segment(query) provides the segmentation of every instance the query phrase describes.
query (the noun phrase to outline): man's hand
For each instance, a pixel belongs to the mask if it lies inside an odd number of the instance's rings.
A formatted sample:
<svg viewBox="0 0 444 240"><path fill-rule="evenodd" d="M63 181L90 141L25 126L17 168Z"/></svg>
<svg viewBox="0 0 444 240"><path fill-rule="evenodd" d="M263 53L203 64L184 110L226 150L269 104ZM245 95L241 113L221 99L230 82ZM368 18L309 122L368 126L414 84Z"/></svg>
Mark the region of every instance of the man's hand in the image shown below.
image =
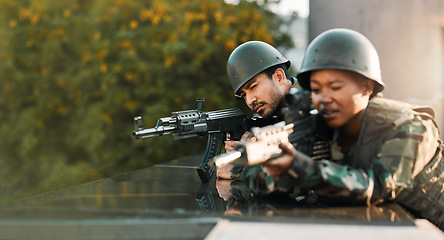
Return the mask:
<svg viewBox="0 0 444 240"><path fill-rule="evenodd" d="M227 133L226 139L224 143L225 143L225 150L227 153L233 150L234 150L234 146L239 142L237 141L233 141L232 142L231 137L229 133Z"/></svg>
<svg viewBox="0 0 444 240"><path fill-rule="evenodd" d="M227 164L217 169L217 178L220 179L232 179L231 176L231 169L232 169L234 165L230 164Z"/></svg>
<svg viewBox="0 0 444 240"><path fill-rule="evenodd" d="M225 142L225 150L227 153L233 150L234 150L234 146L238 143L239 143L239 141L235 141L227 140Z"/></svg>
<svg viewBox="0 0 444 240"><path fill-rule="evenodd" d="M295 158L297 154L296 150L292 144L287 141L280 144L280 146L285 154L277 158L264 162L263 164L268 173L274 177L278 177L285 173L292 165Z"/></svg>
<svg viewBox="0 0 444 240"><path fill-rule="evenodd" d="M225 144L225 150L227 153L233 150L234 150L234 146L240 142L238 141L231 140L230 134L228 132L226 137ZM242 135L241 140L246 140L251 133L247 131Z"/></svg>
<svg viewBox="0 0 444 240"><path fill-rule="evenodd" d="M223 166L218 168L217 171L217 178L220 179L233 179L231 176L231 169L235 166L232 164L227 164ZM240 142L240 141L234 141L230 140L230 135L231 134L227 133L227 138L225 142L225 149L227 153L233 150L234 150L234 146ZM241 140L242 141L247 139L248 137L251 133L247 131L242 135Z"/></svg>

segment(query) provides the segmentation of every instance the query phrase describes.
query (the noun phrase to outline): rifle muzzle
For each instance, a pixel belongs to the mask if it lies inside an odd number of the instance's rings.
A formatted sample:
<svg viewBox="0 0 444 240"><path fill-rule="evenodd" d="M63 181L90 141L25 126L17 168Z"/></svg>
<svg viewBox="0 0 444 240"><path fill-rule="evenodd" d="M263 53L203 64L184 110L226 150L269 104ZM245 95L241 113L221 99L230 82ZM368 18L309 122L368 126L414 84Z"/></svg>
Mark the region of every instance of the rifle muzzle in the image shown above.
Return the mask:
<svg viewBox="0 0 444 240"><path fill-rule="evenodd" d="M140 130L138 131L133 131L131 135L137 139L153 137L171 134L175 131L176 128L173 126L159 126L159 127L147 129Z"/></svg>

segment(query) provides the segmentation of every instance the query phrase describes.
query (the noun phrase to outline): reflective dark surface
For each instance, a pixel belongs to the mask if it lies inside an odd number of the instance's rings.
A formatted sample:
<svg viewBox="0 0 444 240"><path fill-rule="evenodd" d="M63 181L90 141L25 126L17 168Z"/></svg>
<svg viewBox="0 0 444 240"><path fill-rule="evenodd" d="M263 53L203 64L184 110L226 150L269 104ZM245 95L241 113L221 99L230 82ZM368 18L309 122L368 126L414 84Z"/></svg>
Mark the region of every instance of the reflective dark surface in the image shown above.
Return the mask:
<svg viewBox="0 0 444 240"><path fill-rule="evenodd" d="M0 208L0 218L6 216L16 218L72 218L123 217L136 215L147 217L186 217L207 215L207 211L214 214L216 208L223 208L223 200L215 196L214 181L209 184L202 184L196 172L196 167L200 162L201 158L186 158L165 164L157 165L122 175L54 192L46 193L30 198L10 203ZM209 209L203 206L209 196L211 201Z"/></svg>
<svg viewBox="0 0 444 240"><path fill-rule="evenodd" d="M274 196L262 199L254 199L232 198L224 200L221 196L231 195L228 189L223 189L224 182L216 182L215 177L209 184L202 184L196 171L201 159L200 157L190 157L150 167L126 174L54 192L47 193L0 206L0 236L10 239L31 238L37 237L47 239L91 239L140 239L144 238L161 239L203 239L220 219L228 219L232 221L243 221L311 223L318 223L414 226L414 221L402 208L395 204L390 204L372 207L353 207L341 206L331 207L302 204L285 196ZM243 188L240 183L238 190ZM230 186L229 181L224 186Z"/></svg>

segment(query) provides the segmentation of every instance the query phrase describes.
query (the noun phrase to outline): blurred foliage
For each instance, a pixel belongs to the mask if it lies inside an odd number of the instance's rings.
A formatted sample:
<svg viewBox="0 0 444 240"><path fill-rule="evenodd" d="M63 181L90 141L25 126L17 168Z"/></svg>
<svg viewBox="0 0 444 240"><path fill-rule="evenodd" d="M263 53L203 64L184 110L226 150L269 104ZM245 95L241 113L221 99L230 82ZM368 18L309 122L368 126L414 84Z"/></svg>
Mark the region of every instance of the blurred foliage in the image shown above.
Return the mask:
<svg viewBox="0 0 444 240"><path fill-rule="evenodd" d="M145 127L154 127L158 118L170 116L172 111L196 109L196 98L205 97L203 112L240 106L232 99L232 91L226 75L226 60L233 49L243 42L250 40L261 40L280 47L292 47L289 36L278 31L280 25L286 23L267 8L268 1L239 1L237 5L227 4L220 0L52 0L0 0L0 92L0 187L3 200L15 198L57 189L145 167L155 163L201 152L205 149L206 139L174 141L171 136L137 140L131 137L134 115L144 116Z"/></svg>

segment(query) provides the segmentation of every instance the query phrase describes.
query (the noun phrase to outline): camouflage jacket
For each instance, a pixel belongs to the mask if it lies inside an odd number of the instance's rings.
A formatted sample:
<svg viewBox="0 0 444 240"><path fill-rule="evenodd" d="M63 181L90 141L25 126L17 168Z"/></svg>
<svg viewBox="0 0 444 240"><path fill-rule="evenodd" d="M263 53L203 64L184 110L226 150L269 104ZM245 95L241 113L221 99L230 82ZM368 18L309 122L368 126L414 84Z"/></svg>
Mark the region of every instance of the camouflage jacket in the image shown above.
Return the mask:
<svg viewBox="0 0 444 240"><path fill-rule="evenodd" d="M304 190L314 191L318 196L342 203L361 204L375 204L386 201L395 200L417 212L421 216L429 219L442 229L444 220L444 191L443 187L444 175L444 164L441 160L442 152L442 145L439 139L439 133L433 118L433 111L429 108L416 108L408 104L382 98L374 98L369 104L365 113L357 142L353 145L347 155L341 153L340 140L336 134L331 143L332 158L316 161L302 153L298 153L293 165L286 174L276 179L268 175L266 171L260 166L255 166L242 171L241 177L245 179L253 194L261 195L276 191L284 191L297 194Z"/></svg>

